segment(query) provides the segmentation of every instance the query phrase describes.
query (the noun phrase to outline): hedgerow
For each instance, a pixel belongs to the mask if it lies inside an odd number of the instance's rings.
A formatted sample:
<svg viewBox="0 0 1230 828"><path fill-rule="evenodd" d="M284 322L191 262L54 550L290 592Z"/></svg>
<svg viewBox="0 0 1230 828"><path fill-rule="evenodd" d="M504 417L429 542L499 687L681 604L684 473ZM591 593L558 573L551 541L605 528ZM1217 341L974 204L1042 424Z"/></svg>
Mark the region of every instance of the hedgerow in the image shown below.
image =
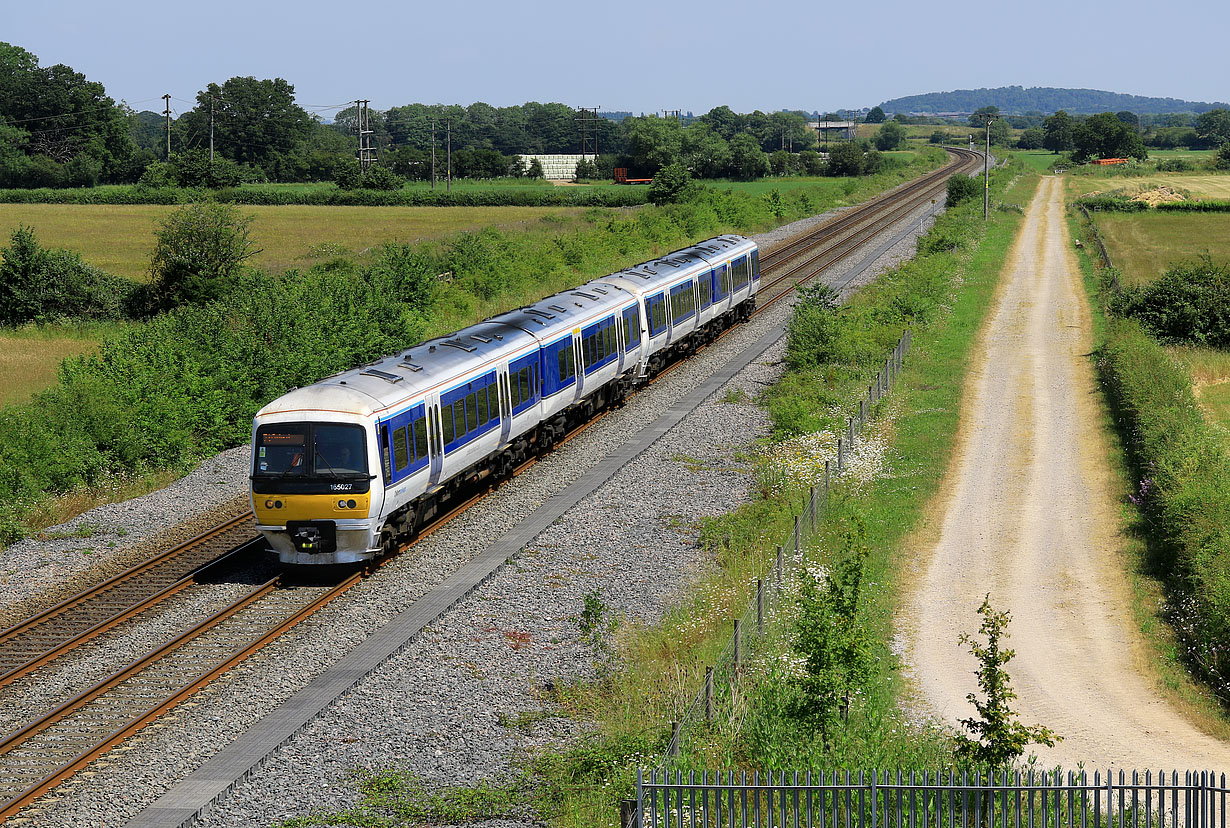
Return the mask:
<svg viewBox="0 0 1230 828"><path fill-rule="evenodd" d="M1146 517L1154 568L1165 578L1170 591L1167 613L1183 644L1183 651L1189 664L1211 684L1223 700L1230 700L1230 539L1230 460L1225 447L1225 436L1208 423L1195 400L1191 377L1136 320L1111 318L1108 337L1098 356L1098 367L1139 481L1133 499Z"/></svg>

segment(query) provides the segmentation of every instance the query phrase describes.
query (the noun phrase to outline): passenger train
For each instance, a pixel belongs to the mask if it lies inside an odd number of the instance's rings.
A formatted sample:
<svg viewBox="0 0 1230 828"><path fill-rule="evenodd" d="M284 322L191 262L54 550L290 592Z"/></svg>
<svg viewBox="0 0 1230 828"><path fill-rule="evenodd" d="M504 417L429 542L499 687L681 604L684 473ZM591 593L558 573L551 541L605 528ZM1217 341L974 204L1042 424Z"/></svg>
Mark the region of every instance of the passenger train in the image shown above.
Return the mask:
<svg viewBox="0 0 1230 828"><path fill-rule="evenodd" d="M414 535L463 487L480 480L501 481L532 454L546 452L572 427L603 407L617 404L675 357L693 350L753 311L759 284L758 247L744 236L723 235L599 279L286 394L263 407L253 420L251 498L258 525L282 561L293 564L353 563L368 560Z"/></svg>

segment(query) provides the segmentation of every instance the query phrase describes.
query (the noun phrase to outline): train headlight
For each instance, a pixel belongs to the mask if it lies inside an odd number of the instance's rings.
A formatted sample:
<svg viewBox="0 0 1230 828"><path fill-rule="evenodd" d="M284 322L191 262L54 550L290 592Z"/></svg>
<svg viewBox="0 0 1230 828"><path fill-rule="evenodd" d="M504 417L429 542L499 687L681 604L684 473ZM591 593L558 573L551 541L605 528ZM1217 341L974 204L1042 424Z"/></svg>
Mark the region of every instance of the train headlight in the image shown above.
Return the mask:
<svg viewBox="0 0 1230 828"><path fill-rule="evenodd" d="M279 500L275 500L274 505L275 508L280 509L283 507L283 503Z"/></svg>
<svg viewBox="0 0 1230 828"><path fill-rule="evenodd" d="M273 508L273 500L269 499L268 498L265 502L265 507L270 509Z"/></svg>
<svg viewBox="0 0 1230 828"><path fill-rule="evenodd" d="M347 508L353 509L357 507L356 501L352 499L346 501Z"/></svg>
<svg viewBox="0 0 1230 828"><path fill-rule="evenodd" d="M338 503L338 507L339 509L343 509L347 508L347 502L343 500L339 500Z"/></svg>

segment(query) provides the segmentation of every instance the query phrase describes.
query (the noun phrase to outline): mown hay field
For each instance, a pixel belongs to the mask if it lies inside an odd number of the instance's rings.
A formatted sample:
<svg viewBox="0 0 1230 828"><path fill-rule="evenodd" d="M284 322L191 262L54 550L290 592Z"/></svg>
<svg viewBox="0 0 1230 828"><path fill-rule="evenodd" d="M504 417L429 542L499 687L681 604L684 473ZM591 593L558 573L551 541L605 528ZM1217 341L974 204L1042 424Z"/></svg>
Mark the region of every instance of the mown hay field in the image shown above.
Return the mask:
<svg viewBox="0 0 1230 828"><path fill-rule="evenodd" d="M1230 199L1230 175L1209 173L1157 173L1138 177L1120 177L1076 176L1071 179L1069 193L1073 196L1079 196L1096 191L1105 193L1112 191L1122 192L1130 196L1139 192L1163 186L1185 191L1194 199Z"/></svg>
<svg viewBox="0 0 1230 828"><path fill-rule="evenodd" d="M1186 366L1192 377L1197 398L1209 419L1229 429L1230 425L1230 351L1196 346L1172 346L1167 350ZM1230 430L1226 434L1228 447L1230 447Z"/></svg>
<svg viewBox="0 0 1230 828"><path fill-rule="evenodd" d="M536 224L546 217L566 219L554 225L566 230L587 208L531 207L374 207L252 206L239 208L245 214L255 216L251 233L260 252L252 262L271 271L310 266L314 258L333 250L357 253L386 242L412 242L443 237L458 231L477 230L487 226L512 227ZM20 225L32 226L39 241L46 247L62 247L78 252L87 262L115 274L145 281L153 248L155 223L175 207L156 205L90 205L0 204L0 245L5 245L13 230Z"/></svg>
<svg viewBox="0 0 1230 828"><path fill-rule="evenodd" d="M1098 213L1095 217L1113 264L1121 271L1125 286L1147 283L1158 277L1175 262L1209 253L1216 261L1230 261L1230 214L1214 213L1189 214L1179 213Z"/></svg>

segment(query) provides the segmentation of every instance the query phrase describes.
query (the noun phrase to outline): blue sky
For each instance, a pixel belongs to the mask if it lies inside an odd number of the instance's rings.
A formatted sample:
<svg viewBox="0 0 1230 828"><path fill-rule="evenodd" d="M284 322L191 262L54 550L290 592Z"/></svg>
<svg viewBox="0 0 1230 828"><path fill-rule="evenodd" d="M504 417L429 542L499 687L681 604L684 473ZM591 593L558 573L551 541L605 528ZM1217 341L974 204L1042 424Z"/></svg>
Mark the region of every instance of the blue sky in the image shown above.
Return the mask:
<svg viewBox="0 0 1230 828"><path fill-rule="evenodd" d="M413 102L509 105L535 100L637 112L676 108L700 113L723 103L738 111L854 108L913 93L1005 85L1078 87L1206 101L1230 99L1225 61L1230 4L1196 0L1182 4L1040 0L1027 4L970 4L851 0L707 3L636 0L621 3L547 2L534 3L450 2L417 3L226 0L195 4L121 0L111 3L53 0L31 3L3 0L0 39L33 51L44 65L65 62L139 109L161 110L163 92L174 95L173 109L183 112L204 85L238 75L285 78L295 85L298 102L328 118L336 105L364 96L378 109Z"/></svg>

